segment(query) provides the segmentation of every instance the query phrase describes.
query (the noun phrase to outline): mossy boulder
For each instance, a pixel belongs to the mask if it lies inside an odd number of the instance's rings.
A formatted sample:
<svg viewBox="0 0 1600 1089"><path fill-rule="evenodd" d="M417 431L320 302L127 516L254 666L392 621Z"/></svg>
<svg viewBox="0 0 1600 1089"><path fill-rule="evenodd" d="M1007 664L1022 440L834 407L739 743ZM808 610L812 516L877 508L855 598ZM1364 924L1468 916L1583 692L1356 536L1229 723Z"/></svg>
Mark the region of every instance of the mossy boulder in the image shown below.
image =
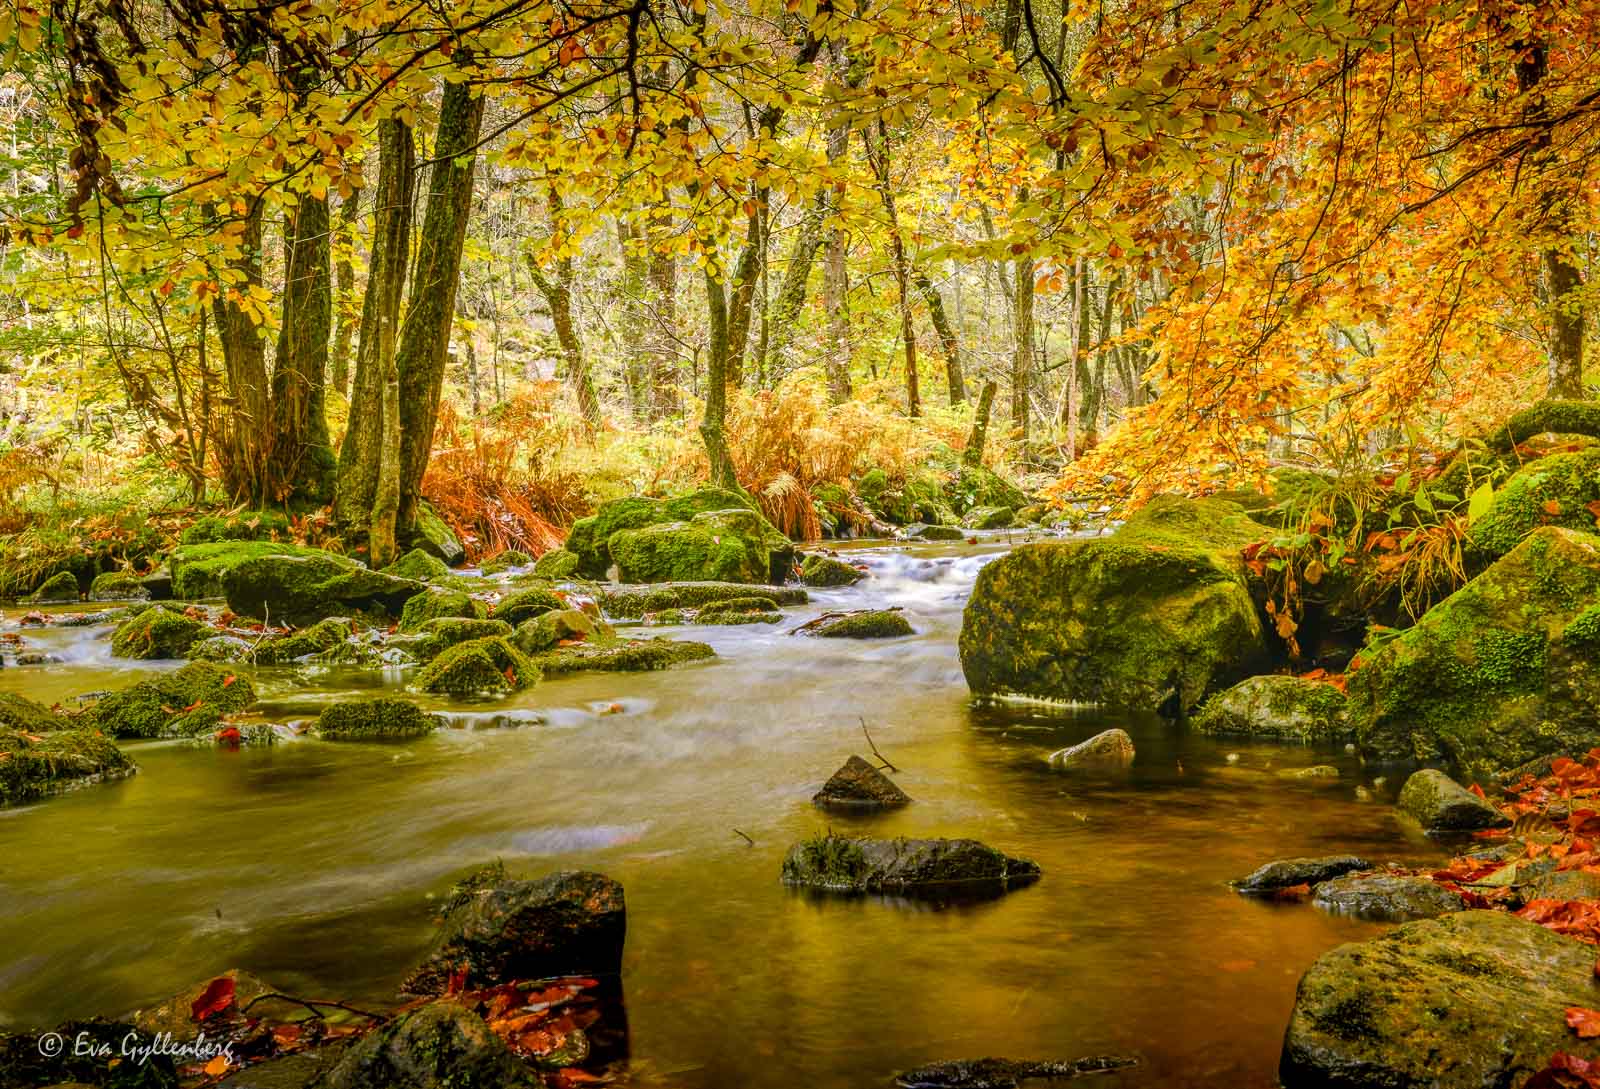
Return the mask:
<svg viewBox="0 0 1600 1089"><path fill-rule="evenodd" d="M242 541L268 541L289 536L290 522L284 513L272 511L241 511L228 514L211 515L200 518L185 529L180 537L180 543L187 545Z"/></svg>
<svg viewBox="0 0 1600 1089"><path fill-rule="evenodd" d="M744 493L708 487L688 494L668 499L628 497L603 504L594 515L574 522L565 547L579 558L578 574L586 578L603 579L614 560L609 551L609 541L618 532L664 523L687 522L702 513L740 508L753 511L755 507Z"/></svg>
<svg viewBox="0 0 1600 1089"><path fill-rule="evenodd" d="M212 629L204 621L185 615L182 611L161 605L153 605L141 610L122 622L113 632L111 646L113 657L138 659L184 659L196 641L212 634Z"/></svg>
<svg viewBox="0 0 1600 1089"><path fill-rule="evenodd" d="M184 545L173 551L168 560L171 579L171 596L179 600L194 601L223 598L225 594L224 577L229 570L243 563L265 556L321 556L326 554L318 550L291 544L266 541L238 541Z"/></svg>
<svg viewBox="0 0 1600 1089"><path fill-rule="evenodd" d="M448 648L467 641L498 636L511 636L513 628L502 620L461 617L439 617L424 622L409 641L401 644L402 637L393 638L391 645L403 645L405 651L419 662L428 662Z"/></svg>
<svg viewBox="0 0 1600 1089"><path fill-rule="evenodd" d="M1283 1085L1299 1087L1428 1087L1432 1089L1492 1089L1523 1085L1559 1050L1590 1060L1600 1059L1600 1041L1575 1037L1562 1014L1568 1006L1590 1007L1595 1004L1594 949L1502 911L1466 911L1405 925L1371 941L1343 945L1321 956L1301 979L1281 1055L1279 1075Z"/></svg>
<svg viewBox="0 0 1600 1089"><path fill-rule="evenodd" d="M0 807L22 804L88 783L123 777L135 772L135 765L110 739L94 729L80 728L55 730L44 734L34 734L0 725Z"/></svg>
<svg viewBox="0 0 1600 1089"><path fill-rule="evenodd" d="M915 634L909 622L899 610L869 610L842 616L806 630L809 634L822 638L872 639L901 637Z"/></svg>
<svg viewBox="0 0 1600 1089"><path fill-rule="evenodd" d="M73 720L58 714L42 704L19 693L0 693L0 728L13 730L28 734L37 734L72 726Z"/></svg>
<svg viewBox="0 0 1600 1089"><path fill-rule="evenodd" d="M410 633L419 631L431 621L442 618L484 619L488 611L482 603L463 592L435 587L430 587L408 598L402 607L398 627L401 632Z"/></svg>
<svg viewBox="0 0 1600 1089"><path fill-rule="evenodd" d="M125 571L103 572L96 576L91 585L89 595L91 601L100 602L135 601L145 601L150 599L151 593L142 577Z"/></svg>
<svg viewBox="0 0 1600 1089"><path fill-rule="evenodd" d="M1011 857L974 839L886 839L841 837L829 834L795 844L782 862L783 883L823 892L853 894L870 893L941 897L984 896L1006 892L1037 880L1040 874L1039 866L1029 860Z"/></svg>
<svg viewBox="0 0 1600 1089"><path fill-rule="evenodd" d="M1488 511L1471 524L1468 541L1482 557L1493 560L1507 554L1531 533L1542 526L1553 525L1594 533L1597 519L1587 506L1600 499L1600 443L1575 452L1549 455L1523 466L1498 488Z"/></svg>
<svg viewBox="0 0 1600 1089"><path fill-rule="evenodd" d="M686 522L668 522L615 532L608 542L608 551L617 566L619 582L637 583L706 580L752 583L786 580L793 564L794 546L757 511L741 508L699 513Z"/></svg>
<svg viewBox="0 0 1600 1089"><path fill-rule="evenodd" d="M71 571L59 571L47 579L40 587L25 599L28 603L41 604L50 604L75 602L80 599L78 578Z"/></svg>
<svg viewBox="0 0 1600 1089"><path fill-rule="evenodd" d="M403 699L378 697L334 704L322 711L312 727L314 735L325 740L349 741L402 740L425 736L440 727L440 718Z"/></svg>
<svg viewBox="0 0 1600 1089"><path fill-rule="evenodd" d="M1427 612L1413 628L1377 639L1360 652L1349 680L1349 711L1355 739L1366 756L1447 763L1476 778L1548 753L1581 753L1600 743L1600 537L1547 526L1538 530L1471 582Z"/></svg>
<svg viewBox="0 0 1600 1089"><path fill-rule="evenodd" d="M255 692L247 680L230 669L208 662L192 662L175 671L164 673L100 698L84 712L85 723L115 738L191 737L215 729L223 716L243 710L255 701Z"/></svg>
<svg viewBox="0 0 1600 1089"><path fill-rule="evenodd" d="M1009 507L975 507L962 517L961 524L964 528L983 530L1005 528L1015 524L1015 511Z"/></svg>
<svg viewBox="0 0 1600 1089"><path fill-rule="evenodd" d="M546 677L550 677L580 672L641 672L659 670L716 657L708 643L663 638L587 642L576 646L555 648L533 656L533 660Z"/></svg>
<svg viewBox="0 0 1600 1089"><path fill-rule="evenodd" d="M479 567L485 575L499 574L514 568L523 568L531 565L534 561L527 553L514 549L506 549L485 560Z"/></svg>
<svg viewBox="0 0 1600 1089"><path fill-rule="evenodd" d="M534 1089L542 1083L531 1067L521 1061L479 1015L456 1002L437 1002L413 1010L375 1028L349 1049L328 1073L314 1082L321 1089Z"/></svg>
<svg viewBox="0 0 1600 1089"><path fill-rule="evenodd" d="M805 556L801 564L801 582L808 587L823 588L849 586L866 577L866 573L857 567L830 556L814 553Z"/></svg>
<svg viewBox="0 0 1600 1089"><path fill-rule="evenodd" d="M566 608L543 613L518 625L512 639L513 644L530 656L550 650L565 642L604 641L612 640L616 637L609 626L579 609Z"/></svg>
<svg viewBox="0 0 1600 1089"><path fill-rule="evenodd" d="M753 595L768 599L778 606L807 604L809 596L804 588L796 586L756 585L721 582L693 582L638 588L604 589L599 596L601 606L606 615L618 619L635 619L673 609L693 609L704 608L726 600Z"/></svg>
<svg viewBox="0 0 1600 1089"><path fill-rule="evenodd" d="M576 554L563 548L547 552L538 558L533 567L533 574L539 577L554 580L577 578L580 574L581 560Z"/></svg>
<svg viewBox="0 0 1600 1089"><path fill-rule="evenodd" d="M1083 541L1036 543L1022 546L982 569L965 612L958 646L969 688L981 696L1010 694L1135 708L1188 711L1205 696L1255 671L1269 654L1240 551L1268 532L1234 503L1158 496L1109 537Z"/></svg>
<svg viewBox="0 0 1600 1089"><path fill-rule="evenodd" d="M308 554L258 556L230 568L222 578L229 608L237 614L305 627L329 615L398 617L408 600L430 588L423 582L399 578L367 569L347 559L324 552Z"/></svg>
<svg viewBox="0 0 1600 1089"><path fill-rule="evenodd" d="M1487 828L1504 827L1512 822L1480 796L1468 790L1437 769L1423 769L1410 776L1404 785L1397 800L1397 809L1415 820L1429 833L1471 832Z"/></svg>
<svg viewBox="0 0 1600 1089"><path fill-rule="evenodd" d="M414 685L418 690L435 694L460 697L505 695L536 684L540 678L540 668L503 636L492 636L459 643L442 651L416 677Z"/></svg>
<svg viewBox="0 0 1600 1089"><path fill-rule="evenodd" d="M426 582L450 575L450 568L439 558L423 549L413 549L387 567L382 568L382 572L396 577Z"/></svg>
<svg viewBox="0 0 1600 1089"><path fill-rule="evenodd" d="M514 627L545 613L567 609L567 601L561 594L544 587L532 587L509 593L497 603L493 612L495 618L503 620Z"/></svg>
<svg viewBox="0 0 1600 1089"><path fill-rule="evenodd" d="M1263 675L1247 679L1206 699L1192 719L1191 726L1201 734L1324 744L1344 742L1349 736L1345 694L1329 683L1287 675Z"/></svg>

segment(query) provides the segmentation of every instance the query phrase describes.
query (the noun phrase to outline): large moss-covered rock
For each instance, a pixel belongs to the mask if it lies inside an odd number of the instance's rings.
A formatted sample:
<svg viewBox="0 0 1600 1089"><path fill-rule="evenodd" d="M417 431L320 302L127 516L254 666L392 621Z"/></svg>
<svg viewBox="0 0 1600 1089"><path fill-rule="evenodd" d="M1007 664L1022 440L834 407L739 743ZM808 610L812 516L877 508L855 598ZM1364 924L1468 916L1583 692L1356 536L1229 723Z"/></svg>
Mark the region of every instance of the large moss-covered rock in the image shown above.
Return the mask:
<svg viewBox="0 0 1600 1089"><path fill-rule="evenodd" d="M693 609L704 608L724 601L753 595L769 599L777 606L799 605L809 602L809 596L804 588L796 586L756 585L721 582L691 582L656 586L610 589L600 592L600 604L606 615L619 619L634 619L671 609Z"/></svg>
<svg viewBox="0 0 1600 1089"><path fill-rule="evenodd" d="M1592 1060L1600 1057L1600 1040L1579 1039L1567 1026L1563 1011L1570 1006L1595 1007L1600 990L1593 976L1594 948L1500 911L1466 911L1403 926L1375 940L1340 946L1318 959L1301 979L1279 1063L1282 1084L1300 1089L1387 1087L1401 1089L1500 1089L1522 1085L1559 1050Z"/></svg>
<svg viewBox="0 0 1600 1089"><path fill-rule="evenodd" d="M1597 522L1588 505L1600 499L1600 443L1575 452L1545 456L1519 469L1497 489L1488 511L1471 524L1468 537L1474 550L1491 560L1505 555L1541 526L1554 525L1593 533Z"/></svg>
<svg viewBox="0 0 1600 1089"><path fill-rule="evenodd" d="M326 555L318 550L290 544L267 541L233 541L183 545L171 553L168 561L171 580L171 596L180 600L193 601L225 597L224 577L229 570L243 563L265 556L318 556Z"/></svg>
<svg viewBox="0 0 1600 1089"><path fill-rule="evenodd" d="M1247 583L1240 550L1268 532L1234 503L1161 496L1134 515L1110 537L1084 541L1036 543L1020 547L982 569L966 609L958 646L968 686L979 695L1010 694L1138 708L1189 710L1207 694L1242 678L1267 656L1264 632Z"/></svg>
<svg viewBox="0 0 1600 1089"><path fill-rule="evenodd" d="M197 640L212 633L205 621L187 616L181 610L153 604L126 619L114 630L111 643L113 656L136 659L183 659Z"/></svg>
<svg viewBox="0 0 1600 1089"><path fill-rule="evenodd" d="M1425 614L1415 626L1363 649L1349 680L1349 713L1356 741L1368 757L1445 761L1477 778L1551 752L1583 752L1600 743L1600 537L1548 526L1535 532L1487 570Z"/></svg>
<svg viewBox="0 0 1600 1089"><path fill-rule="evenodd" d="M373 614L397 617L411 598L430 589L427 584L372 571L342 557L323 552L307 554L258 556L233 566L222 577L228 605L237 614L297 625L309 625L326 616Z"/></svg>
<svg viewBox="0 0 1600 1089"><path fill-rule="evenodd" d="M401 632L410 633L418 632L431 621L442 618L484 619L488 611L484 605L464 592L432 587L407 599L401 611L398 628Z"/></svg>
<svg viewBox="0 0 1600 1089"><path fill-rule="evenodd" d="M100 698L84 714L85 723L113 738L192 737L216 729L222 716L246 709L256 699L251 683L228 668L208 662L192 662L177 670L156 676Z"/></svg>
<svg viewBox="0 0 1600 1089"><path fill-rule="evenodd" d="M320 714L312 729L316 736L326 740L353 741L382 740L403 740L427 735L441 726L439 717L426 712L409 701L395 698L378 697L339 703L328 707Z"/></svg>
<svg viewBox="0 0 1600 1089"><path fill-rule="evenodd" d="M1317 743L1343 742L1347 737L1346 698L1340 690L1325 682L1286 675L1265 675L1249 678L1228 689L1210 696L1193 716L1192 727L1202 734Z"/></svg>
<svg viewBox="0 0 1600 1089"><path fill-rule="evenodd" d="M626 912L623 886L602 874L566 870L535 880L508 878L498 871L491 881L468 880L462 895L447 914L428 954L402 985L402 993L416 995L444 994L452 985L473 988L567 974L610 975L620 971L626 928Z"/></svg>
<svg viewBox="0 0 1600 1089"><path fill-rule="evenodd" d="M713 487L708 487L685 495L663 500L643 497L628 497L603 504L594 515L574 522L565 549L577 556L579 563L577 573L588 578L603 578L614 560L609 551L609 541L617 532L665 523L691 521L697 514L741 508L754 511L749 498L741 493Z"/></svg>
<svg viewBox="0 0 1600 1089"><path fill-rule="evenodd" d="M967 839L882 839L841 837L830 834L796 844L788 853L782 866L783 883L833 893L883 893L918 896L990 895L1004 892L1038 880L1040 867L1028 860L1010 857L978 841Z"/></svg>
<svg viewBox="0 0 1600 1089"><path fill-rule="evenodd" d="M0 807L22 804L85 784L123 777L136 771L135 765L110 739L93 729L82 728L54 730L45 734L34 734L0 725Z"/></svg>
<svg viewBox="0 0 1600 1089"><path fill-rule="evenodd" d="M536 684L540 678L540 668L503 636L489 636L460 643L443 650L419 673L414 683L419 691L459 697L504 695Z"/></svg>
<svg viewBox="0 0 1600 1089"><path fill-rule="evenodd" d="M687 522L670 522L618 531L608 540L608 551L617 567L619 581L633 583L708 580L749 583L784 581L793 565L793 545L757 511L737 508L697 514Z"/></svg>
<svg viewBox="0 0 1600 1089"><path fill-rule="evenodd" d="M541 1083L531 1068L523 1063L475 1012L456 1002L436 1002L402 1015L368 1033L346 1053L326 1076L316 1082L320 1089L531 1089Z"/></svg>

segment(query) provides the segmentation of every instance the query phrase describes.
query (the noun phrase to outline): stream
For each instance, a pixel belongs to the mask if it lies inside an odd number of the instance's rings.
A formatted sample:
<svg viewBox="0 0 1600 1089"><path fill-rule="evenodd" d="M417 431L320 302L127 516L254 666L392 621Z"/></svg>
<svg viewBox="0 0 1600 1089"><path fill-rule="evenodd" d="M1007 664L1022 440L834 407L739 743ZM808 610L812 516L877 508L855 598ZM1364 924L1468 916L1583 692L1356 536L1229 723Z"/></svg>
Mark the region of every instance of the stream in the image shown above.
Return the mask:
<svg viewBox="0 0 1600 1089"><path fill-rule="evenodd" d="M786 609L783 625L650 629L713 644L717 660L653 674L588 674L546 682L500 704L450 708L455 728L406 745L324 743L307 739L232 752L169 742L129 743L139 775L0 813L0 1028L18 1029L144 1006L234 966L302 996L384 1004L433 932L429 900L469 868L500 858L515 874L594 868L624 883L629 917L623 982L631 1055L618 1083L645 1088L885 1086L896 1071L938 1060L995 1055L1026 1059L1132 1052L1143 1065L1096 1083L1108 1086L1274 1087L1279 1048L1299 975L1322 951L1383 929L1312 908L1241 899L1225 883L1276 857L1356 852L1380 860L1434 861L1441 853L1401 831L1387 804L1355 797L1368 778L1344 752L1257 746L1195 736L1149 715L1043 705L974 706L955 651L963 606L979 569L1010 546L1003 534L977 544L862 545L848 551L874 575L851 589L812 591L812 604ZM806 896L783 887L778 872L788 847L825 829L886 836L969 836L1040 863L1043 880L1001 899L966 906ZM0 688L49 702L128 684L154 665L110 659L107 629L50 628L27 635L65 663L0 670ZM809 798L852 752L869 756L862 721L916 804L884 816L824 815ZM381 682L378 676L261 669L252 674L268 714L291 719ZM789 637L785 632L826 609L901 606L918 634L881 643ZM1094 779L1052 773L1045 755L1115 725L1130 731L1139 752L1131 772ZM1339 780L1294 780L1278 773L1318 763L1339 766ZM486 728L499 713L518 728Z"/></svg>

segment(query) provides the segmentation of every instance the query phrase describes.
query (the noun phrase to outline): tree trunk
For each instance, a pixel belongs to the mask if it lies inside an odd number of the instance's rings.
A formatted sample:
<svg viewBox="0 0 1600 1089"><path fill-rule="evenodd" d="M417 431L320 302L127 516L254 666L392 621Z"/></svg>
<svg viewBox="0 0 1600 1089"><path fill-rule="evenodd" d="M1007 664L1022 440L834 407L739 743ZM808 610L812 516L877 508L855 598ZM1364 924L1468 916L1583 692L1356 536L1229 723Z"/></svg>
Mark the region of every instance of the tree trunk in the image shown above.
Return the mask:
<svg viewBox="0 0 1600 1089"><path fill-rule="evenodd" d="M945 358L950 402L952 406L962 403L966 399L966 395L959 339L947 316L940 293L927 275L919 271L915 276L915 283L927 307Z"/></svg>
<svg viewBox="0 0 1600 1089"><path fill-rule="evenodd" d="M482 95L465 83L447 83L442 95L427 207L420 237L408 311L399 338L397 354L400 412L400 493L397 522L403 533L412 529L431 450L451 330L462 250L472 201L475 160L484 107Z"/></svg>
<svg viewBox="0 0 1600 1089"><path fill-rule="evenodd" d="M394 359L384 359L383 346L388 344L393 357L409 253L415 180L415 149L412 128L396 119L379 122L379 172L373 208L374 223L348 424L341 449L334 505L335 522L348 529L367 529L371 521L385 447L385 383Z"/></svg>
<svg viewBox="0 0 1600 1089"><path fill-rule="evenodd" d="M272 380L274 426L267 497L282 503L292 496L320 503L331 497L336 465L323 407L331 328L330 216L327 199L302 193L292 215L285 220L286 266L281 322Z"/></svg>
<svg viewBox="0 0 1600 1089"><path fill-rule="evenodd" d="M997 384L993 379L986 381L980 393L966 447L962 458L963 464L973 468L981 465L993 403L997 390Z"/></svg>

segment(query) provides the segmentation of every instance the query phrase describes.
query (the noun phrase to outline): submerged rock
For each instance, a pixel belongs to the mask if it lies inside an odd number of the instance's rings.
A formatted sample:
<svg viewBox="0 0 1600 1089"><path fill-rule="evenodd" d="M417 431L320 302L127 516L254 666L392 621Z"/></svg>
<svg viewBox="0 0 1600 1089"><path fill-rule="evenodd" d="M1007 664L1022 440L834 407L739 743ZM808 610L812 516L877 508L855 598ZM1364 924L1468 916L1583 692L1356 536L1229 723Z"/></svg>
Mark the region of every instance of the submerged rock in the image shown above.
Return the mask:
<svg viewBox="0 0 1600 1089"><path fill-rule="evenodd" d="M83 713L83 722L113 738L193 737L215 730L225 715L244 710L256 700L254 690L245 678L224 667L208 662L198 661L139 682L126 689L102 696Z"/></svg>
<svg viewBox="0 0 1600 1089"><path fill-rule="evenodd" d="M1010 857L978 841L967 839L881 839L840 837L829 834L794 845L784 860L781 877L786 884L835 893L881 893L917 896L993 895L1038 880L1041 871L1033 861Z"/></svg>
<svg viewBox="0 0 1600 1089"><path fill-rule="evenodd" d="M1109 537L1083 541L1034 543L1016 549L982 569L965 611L959 644L963 671L973 692L981 696L1011 694L1157 710L1189 710L1210 692L1240 679L1267 657L1265 637L1247 581L1241 550L1270 532L1233 503L1165 497L1156 498Z"/></svg>
<svg viewBox="0 0 1600 1089"><path fill-rule="evenodd" d="M158 604L146 607L122 622L113 632L111 646L113 656L126 658L152 660L185 658L196 641L212 633L206 622L187 616L177 607Z"/></svg>
<svg viewBox="0 0 1600 1089"><path fill-rule="evenodd" d="M1019 1061L997 1058L940 1062L898 1074L894 1082L905 1089L1015 1089L1023 1080L1075 1078L1128 1068L1139 1064L1137 1059L1117 1056L1094 1056L1070 1061Z"/></svg>
<svg viewBox="0 0 1600 1089"><path fill-rule="evenodd" d="M1059 770L1092 769L1117 769L1129 767L1135 759L1135 750L1131 737L1123 729L1115 728L1103 732L1073 746L1051 753L1046 760L1050 766Z"/></svg>
<svg viewBox="0 0 1600 1089"><path fill-rule="evenodd" d="M848 638L859 639L904 637L915 634L909 622L902 613L896 610L871 610L846 615L803 629L805 633L822 638Z"/></svg>
<svg viewBox="0 0 1600 1089"><path fill-rule="evenodd" d="M1509 825L1511 821L1486 801L1436 769L1423 769L1410 776L1402 788L1397 803L1398 808L1431 833L1466 832Z"/></svg>
<svg viewBox="0 0 1600 1089"><path fill-rule="evenodd" d="M851 585L866 577L866 572L850 564L830 556L814 553L805 556L801 564L801 581L808 587L839 587Z"/></svg>
<svg viewBox="0 0 1600 1089"><path fill-rule="evenodd" d="M1536 531L1476 578L1428 611L1414 626L1360 652L1360 667L1349 675L1350 714L1356 741L1368 757L1444 761L1478 778L1551 752L1583 752L1600 743L1600 536L1547 526Z"/></svg>
<svg viewBox="0 0 1600 1089"><path fill-rule="evenodd" d="M1594 949L1501 911L1464 911L1433 920L1407 924L1375 940L1340 946L1318 959L1301 979L1283 1048L1279 1073L1283 1084L1301 1089L1372 1086L1442 1089L1495 1089L1522 1085L1559 1050L1592 1060L1600 1056L1600 1041L1575 1038L1563 1016L1564 1007L1595 1005Z"/></svg>
<svg viewBox="0 0 1600 1089"><path fill-rule="evenodd" d="M658 637L650 639L590 643L554 649L532 656L532 660L547 677L587 671L618 672L639 672L657 670L716 657L713 647L701 642Z"/></svg>
<svg viewBox="0 0 1600 1089"><path fill-rule="evenodd" d="M1237 892L1248 894L1267 894L1301 885L1314 886L1350 873L1374 869L1372 863L1360 857L1347 855L1315 858L1298 858L1273 861L1262 866L1248 875L1231 883Z"/></svg>
<svg viewBox="0 0 1600 1089"><path fill-rule="evenodd" d="M1463 898L1425 876L1401 876L1389 874L1345 875L1317 885L1313 901L1316 906L1328 911L1376 921L1401 922L1431 918L1466 908Z"/></svg>
<svg viewBox="0 0 1600 1089"><path fill-rule="evenodd" d="M864 808L892 808L909 804L911 798L878 769L859 756L853 754L812 799L814 804L823 808L859 809Z"/></svg>
<svg viewBox="0 0 1600 1089"><path fill-rule="evenodd" d="M415 678L414 687L424 692L461 697L479 695L504 695L536 684L540 678L540 668L505 636L490 636L456 644L440 652Z"/></svg>
<svg viewBox="0 0 1600 1089"><path fill-rule="evenodd" d="M1350 735L1346 715L1346 698L1340 690L1325 682L1286 675L1265 675L1249 678L1226 690L1209 696L1192 717L1191 726L1201 734L1319 743L1343 742Z"/></svg>
<svg viewBox="0 0 1600 1089"><path fill-rule="evenodd" d="M420 995L445 994L453 985L473 989L511 981L563 975L605 975L619 973L626 931L626 914L623 887L600 873L566 870L535 880L506 878L501 871L492 882L470 882L446 916L427 956L402 985L403 994Z"/></svg>
<svg viewBox="0 0 1600 1089"><path fill-rule="evenodd" d="M407 700L383 697L334 704L323 711L313 725L312 734L325 740L349 741L410 739L431 733L443 724L438 716L426 712Z"/></svg>
<svg viewBox="0 0 1600 1089"><path fill-rule="evenodd" d="M318 1085L320 1089L532 1089L540 1083L531 1069L521 1062L477 1014L454 1002L438 1002L419 1008L373 1030L353 1046Z"/></svg>
<svg viewBox="0 0 1600 1089"><path fill-rule="evenodd" d="M795 586L755 585L721 582L686 582L640 587L610 589L600 592L600 604L606 615L618 619L636 619L666 610L703 608L728 599L754 595L769 599L779 606L806 604L810 600L805 588Z"/></svg>
<svg viewBox="0 0 1600 1089"><path fill-rule="evenodd" d="M0 807L22 804L83 785L127 776L136 772L136 765L108 738L93 729L60 729L38 735L0 726Z"/></svg>

